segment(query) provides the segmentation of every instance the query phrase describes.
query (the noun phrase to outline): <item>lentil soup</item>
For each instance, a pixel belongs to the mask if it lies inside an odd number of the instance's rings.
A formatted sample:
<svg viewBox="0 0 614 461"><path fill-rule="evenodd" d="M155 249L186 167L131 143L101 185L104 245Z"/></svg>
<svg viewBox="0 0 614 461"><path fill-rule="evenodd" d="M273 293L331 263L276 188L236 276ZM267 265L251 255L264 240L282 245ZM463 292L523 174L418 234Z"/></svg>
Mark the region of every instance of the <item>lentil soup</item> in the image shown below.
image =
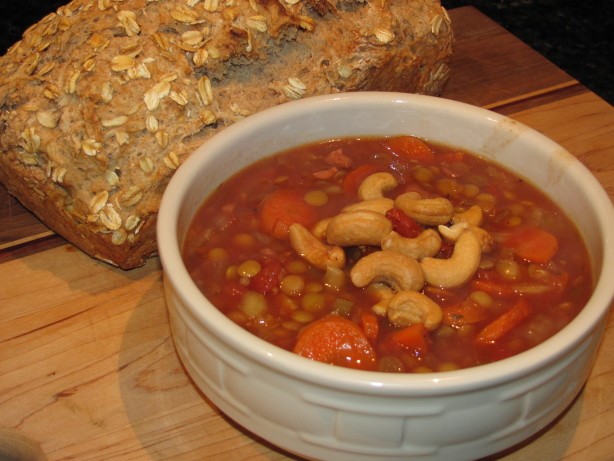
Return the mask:
<svg viewBox="0 0 614 461"><path fill-rule="evenodd" d="M182 255L192 278L207 298L230 319L264 340L308 358L346 367L393 372L429 372L471 367L509 357L541 343L568 324L585 305L593 291L588 254L574 224L549 198L523 179L478 155L410 136L386 138L337 139L301 146L256 162L223 183L201 206L187 232Z"/></svg>

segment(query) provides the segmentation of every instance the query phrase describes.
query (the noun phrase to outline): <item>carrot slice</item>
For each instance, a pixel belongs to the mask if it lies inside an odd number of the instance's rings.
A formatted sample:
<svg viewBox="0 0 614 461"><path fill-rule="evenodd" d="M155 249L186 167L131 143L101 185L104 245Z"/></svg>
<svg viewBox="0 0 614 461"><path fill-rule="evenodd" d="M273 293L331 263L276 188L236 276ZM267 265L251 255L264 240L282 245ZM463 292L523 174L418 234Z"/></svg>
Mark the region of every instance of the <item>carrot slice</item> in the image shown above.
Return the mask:
<svg viewBox="0 0 614 461"><path fill-rule="evenodd" d="M392 333L390 339L393 344L407 350L411 350L419 354L426 354L429 348L427 336L428 332L423 323L416 323L403 328Z"/></svg>
<svg viewBox="0 0 614 461"><path fill-rule="evenodd" d="M489 315L488 311L484 308L473 303L469 302L448 306L442 308L442 323L446 325L458 327L459 326L468 325L478 323L487 319Z"/></svg>
<svg viewBox="0 0 614 461"><path fill-rule="evenodd" d="M289 189L280 189L267 196L261 204L259 213L261 229L268 234L280 239L286 238L288 234L290 226L294 223L298 223L308 227L315 223L316 219L316 213L314 208L306 202L300 194L293 190Z"/></svg>
<svg viewBox="0 0 614 461"><path fill-rule="evenodd" d="M349 172L343 180L342 187L346 195L351 196L356 195L360 185L364 179L374 173L378 172L377 166L370 164L363 164Z"/></svg>
<svg viewBox="0 0 614 461"><path fill-rule="evenodd" d="M376 354L368 339L359 326L347 318L336 315L328 315L313 322L302 329L299 334L293 351L297 354L317 361L350 368L366 370L375 370Z"/></svg>
<svg viewBox="0 0 614 461"><path fill-rule="evenodd" d="M453 163L462 162L464 159L464 152L459 150L453 150L438 155L437 157L441 162L448 163Z"/></svg>
<svg viewBox="0 0 614 461"><path fill-rule="evenodd" d="M523 297L509 309L483 328L476 338L475 342L479 345L485 345L494 343L508 333L530 315L531 309L527 301Z"/></svg>
<svg viewBox="0 0 614 461"><path fill-rule="evenodd" d="M483 278L478 278L471 281L471 287L476 290L483 291L487 293L492 295L496 295L505 297L514 296L517 294L510 283L501 281Z"/></svg>
<svg viewBox="0 0 614 461"><path fill-rule="evenodd" d="M430 163L434 161L435 157L434 153L428 144L420 138L412 136L398 136L386 140L385 145L397 156L407 160L414 160L420 162Z"/></svg>
<svg viewBox="0 0 614 461"><path fill-rule="evenodd" d="M517 256L530 262L541 263L548 263L555 255L559 248L559 241L553 234L541 228L535 227L527 227L511 234L505 241L505 246L510 247Z"/></svg>
<svg viewBox="0 0 614 461"><path fill-rule="evenodd" d="M372 312L368 311L362 311L360 317L361 325L365 335L370 341L376 341L378 337L379 333L379 322L376 315Z"/></svg>
<svg viewBox="0 0 614 461"><path fill-rule="evenodd" d="M565 272L558 274L553 274L546 279L539 282L531 283L513 283L488 279L476 279L471 282L471 287L476 290L483 291L489 294L504 297L512 297L520 295L539 295L545 292L562 292L567 286L569 282L569 274Z"/></svg>

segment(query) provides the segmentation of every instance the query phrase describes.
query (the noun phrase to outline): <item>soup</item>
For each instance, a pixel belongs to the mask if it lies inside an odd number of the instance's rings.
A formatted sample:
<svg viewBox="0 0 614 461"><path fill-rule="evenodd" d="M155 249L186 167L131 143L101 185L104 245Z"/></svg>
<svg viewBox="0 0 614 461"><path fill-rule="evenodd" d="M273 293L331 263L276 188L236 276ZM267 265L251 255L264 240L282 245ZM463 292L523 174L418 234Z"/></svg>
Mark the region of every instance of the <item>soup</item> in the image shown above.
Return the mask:
<svg viewBox="0 0 614 461"><path fill-rule="evenodd" d="M337 139L301 146L258 161L227 180L201 205L186 235L182 254L190 275L207 298L230 319L260 338L310 359L352 368L393 372L432 372L471 367L509 357L543 342L568 324L585 305L593 289L588 255L575 226L553 202L525 180L472 153L409 136L386 138Z"/></svg>

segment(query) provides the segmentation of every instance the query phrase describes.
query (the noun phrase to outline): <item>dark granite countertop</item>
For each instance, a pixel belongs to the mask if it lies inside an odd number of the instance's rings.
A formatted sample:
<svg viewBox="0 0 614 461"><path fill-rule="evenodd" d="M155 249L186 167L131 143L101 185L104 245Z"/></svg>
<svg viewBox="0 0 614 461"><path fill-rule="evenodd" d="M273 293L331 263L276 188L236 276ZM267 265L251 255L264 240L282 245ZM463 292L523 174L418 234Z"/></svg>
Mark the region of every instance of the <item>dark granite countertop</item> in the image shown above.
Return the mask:
<svg viewBox="0 0 614 461"><path fill-rule="evenodd" d="M614 70L614 41L611 37L614 29L614 17L611 0L442 0L442 4L449 9L468 5L476 8L508 30L608 102L614 105L614 88L612 75Z"/></svg>
<svg viewBox="0 0 614 461"><path fill-rule="evenodd" d="M614 27L614 17L609 0L443 0L442 4L449 9L462 6L470 5L475 7L504 27L610 103L614 105L614 90L611 83L614 65L613 41L610 36ZM4 54L7 48L19 39L24 30L30 25L67 2L65 0L55 1L26 0L11 2L5 0L0 7L0 54Z"/></svg>

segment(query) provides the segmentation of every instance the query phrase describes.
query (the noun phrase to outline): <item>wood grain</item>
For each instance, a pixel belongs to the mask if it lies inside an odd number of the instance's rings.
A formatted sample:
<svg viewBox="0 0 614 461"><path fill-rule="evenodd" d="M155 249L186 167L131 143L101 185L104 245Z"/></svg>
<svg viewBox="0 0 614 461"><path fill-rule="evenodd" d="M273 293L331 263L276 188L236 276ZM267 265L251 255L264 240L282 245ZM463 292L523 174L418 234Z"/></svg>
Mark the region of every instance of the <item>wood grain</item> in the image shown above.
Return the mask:
<svg viewBox="0 0 614 461"><path fill-rule="evenodd" d="M57 237L40 239L35 236L45 227L29 226L19 207L0 190L0 227L3 241L21 242L0 251L0 427L13 429L39 443L50 460L226 460L230 459L269 460L297 459L254 437L221 414L190 380L177 357L170 334L159 261L153 258L143 267L126 273L90 258ZM450 12L459 36L448 97L495 108L555 139L582 160L614 198L614 111L611 106L570 79L515 38L470 7ZM594 461L610 459L614 448L614 319L610 317L597 361L583 392L557 421L534 438L495 458L508 461L541 460ZM530 72L522 70L526 62Z"/></svg>
<svg viewBox="0 0 614 461"><path fill-rule="evenodd" d="M494 109L516 101L529 99L577 85L577 81L548 61L523 42L473 8L465 7L450 11L456 41L451 64L452 74L442 96L490 109Z"/></svg>
<svg viewBox="0 0 614 461"><path fill-rule="evenodd" d="M614 197L614 111L611 105L592 93L576 94L547 104L539 105L530 109L513 113L512 117L543 133L563 146L580 160L598 179L610 197Z"/></svg>
<svg viewBox="0 0 614 461"><path fill-rule="evenodd" d="M153 259L145 267L128 272L111 268L86 256L69 245L64 245L0 265L3 286L0 297L3 319L0 332L0 427L13 427L40 442L49 459L203 459L225 459L231 449L238 459L279 459L283 456L240 430L222 416L194 386L181 366L172 343L163 295L161 274L158 259Z"/></svg>
<svg viewBox="0 0 614 461"><path fill-rule="evenodd" d="M7 193L5 188L0 185L0 251L4 249L13 247L50 236L54 233L51 231L32 214L22 206L20 205L18 201Z"/></svg>

